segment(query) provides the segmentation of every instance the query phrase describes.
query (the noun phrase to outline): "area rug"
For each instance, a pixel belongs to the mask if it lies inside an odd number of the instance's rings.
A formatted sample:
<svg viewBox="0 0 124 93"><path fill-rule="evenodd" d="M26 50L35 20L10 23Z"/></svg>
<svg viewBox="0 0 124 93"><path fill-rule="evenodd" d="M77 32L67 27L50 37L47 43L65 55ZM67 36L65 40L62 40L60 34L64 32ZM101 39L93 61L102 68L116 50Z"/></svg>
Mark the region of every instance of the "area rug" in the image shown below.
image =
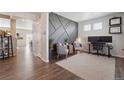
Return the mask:
<svg viewBox="0 0 124 93"><path fill-rule="evenodd" d="M104 56L100 56L84 53L80 53L78 54L63 60L57 62L56 64L64 68L78 76L83 79L90 80L114 80L115 78L115 58L109 58Z"/></svg>

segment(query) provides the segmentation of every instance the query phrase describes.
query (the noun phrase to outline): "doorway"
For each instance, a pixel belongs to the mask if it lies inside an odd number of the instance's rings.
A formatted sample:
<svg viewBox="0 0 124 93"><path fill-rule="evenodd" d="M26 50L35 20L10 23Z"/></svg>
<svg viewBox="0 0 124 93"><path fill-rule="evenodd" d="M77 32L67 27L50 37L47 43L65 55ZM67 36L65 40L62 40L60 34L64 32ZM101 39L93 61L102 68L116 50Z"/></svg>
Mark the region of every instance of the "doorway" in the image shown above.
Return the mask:
<svg viewBox="0 0 124 93"><path fill-rule="evenodd" d="M27 47L30 48L32 47L32 20L24 19L20 19L22 18L16 20L16 28L17 42L17 49L26 48L27 50Z"/></svg>

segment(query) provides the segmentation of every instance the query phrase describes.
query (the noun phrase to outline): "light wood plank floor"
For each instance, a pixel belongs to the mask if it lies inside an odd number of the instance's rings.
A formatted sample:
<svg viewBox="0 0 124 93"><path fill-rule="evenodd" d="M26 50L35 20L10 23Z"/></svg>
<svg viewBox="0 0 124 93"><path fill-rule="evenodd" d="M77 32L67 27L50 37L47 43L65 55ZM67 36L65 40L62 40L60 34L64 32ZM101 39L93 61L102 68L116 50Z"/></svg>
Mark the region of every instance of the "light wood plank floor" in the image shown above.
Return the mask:
<svg viewBox="0 0 124 93"><path fill-rule="evenodd" d="M68 71L63 68L62 68L54 63L52 64L46 63L42 61L37 57L34 57L31 52L31 51L28 47L26 48L22 48L18 49L18 51L17 56L9 58L10 59L0 60L0 79L3 80L75 80L82 79Z"/></svg>
<svg viewBox="0 0 124 93"><path fill-rule="evenodd" d="M44 62L37 57L34 57L32 54L31 49L27 47L28 48L21 47L23 48L18 49L17 56L9 58L10 59L0 60L0 79L3 80L80 80L82 79L72 73L59 66L54 63L51 64L47 63ZM115 71L115 79L118 80L124 80L124 58L116 58Z"/></svg>

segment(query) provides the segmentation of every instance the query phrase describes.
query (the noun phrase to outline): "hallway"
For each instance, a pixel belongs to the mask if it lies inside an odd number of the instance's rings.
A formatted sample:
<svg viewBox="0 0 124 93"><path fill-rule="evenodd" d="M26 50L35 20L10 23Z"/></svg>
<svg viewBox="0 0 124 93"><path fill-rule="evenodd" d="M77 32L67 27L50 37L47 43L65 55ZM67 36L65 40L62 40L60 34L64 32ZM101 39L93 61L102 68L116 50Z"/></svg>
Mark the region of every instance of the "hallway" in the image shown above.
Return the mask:
<svg viewBox="0 0 124 93"><path fill-rule="evenodd" d="M0 79L3 80L43 80L41 79L46 80L60 80L58 79L64 80L77 79L81 79L70 72L66 70L55 64L49 64L42 61L37 57L34 57L29 46L25 47L22 47L17 50L18 52L17 51L17 56L7 59L3 60L0 60Z"/></svg>

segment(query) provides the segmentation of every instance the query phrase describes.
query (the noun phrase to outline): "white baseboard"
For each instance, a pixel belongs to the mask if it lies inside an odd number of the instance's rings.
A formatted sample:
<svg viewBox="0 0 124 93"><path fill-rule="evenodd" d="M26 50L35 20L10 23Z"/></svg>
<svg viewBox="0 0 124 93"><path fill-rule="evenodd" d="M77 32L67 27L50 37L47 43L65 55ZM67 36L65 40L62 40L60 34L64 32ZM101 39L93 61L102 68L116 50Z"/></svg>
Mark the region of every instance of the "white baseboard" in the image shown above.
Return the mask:
<svg viewBox="0 0 124 93"><path fill-rule="evenodd" d="M44 62L48 63L50 61L48 60L44 60L46 59L42 58L40 54L38 54L34 53L34 55L38 57Z"/></svg>
<svg viewBox="0 0 124 93"><path fill-rule="evenodd" d="M48 63L49 61L50 60L46 60L43 58L40 59L43 60L43 61Z"/></svg>

